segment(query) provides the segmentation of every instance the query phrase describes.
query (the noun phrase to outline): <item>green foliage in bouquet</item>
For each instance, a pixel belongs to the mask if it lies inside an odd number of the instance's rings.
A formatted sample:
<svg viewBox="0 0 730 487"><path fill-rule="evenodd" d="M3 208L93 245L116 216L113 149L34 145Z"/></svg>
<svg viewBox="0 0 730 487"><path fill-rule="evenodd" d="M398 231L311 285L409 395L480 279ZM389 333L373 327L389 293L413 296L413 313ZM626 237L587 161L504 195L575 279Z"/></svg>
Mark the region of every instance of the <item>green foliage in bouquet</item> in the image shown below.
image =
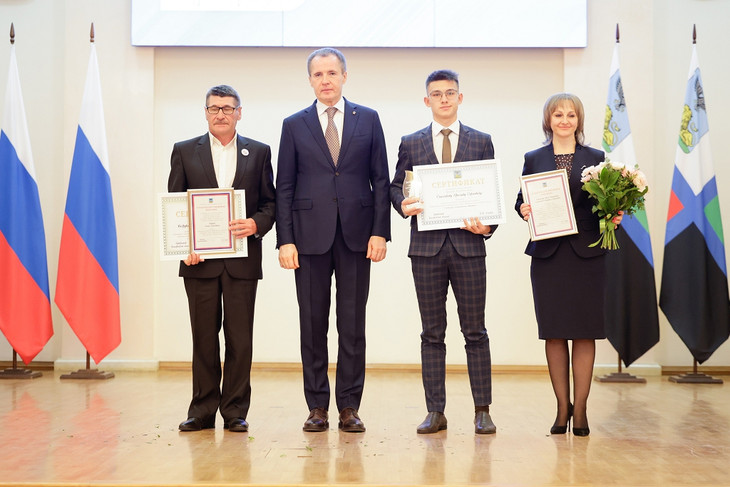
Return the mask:
<svg viewBox="0 0 730 487"><path fill-rule="evenodd" d="M612 221L622 211L625 217L645 208L644 197L648 191L648 187L645 175L637 166L630 168L621 163L607 161L584 169L581 174L582 188L595 202L592 211L600 217L600 228L601 236L598 241L591 243L590 248L600 244L601 248L614 250L619 248L615 233L617 225Z"/></svg>

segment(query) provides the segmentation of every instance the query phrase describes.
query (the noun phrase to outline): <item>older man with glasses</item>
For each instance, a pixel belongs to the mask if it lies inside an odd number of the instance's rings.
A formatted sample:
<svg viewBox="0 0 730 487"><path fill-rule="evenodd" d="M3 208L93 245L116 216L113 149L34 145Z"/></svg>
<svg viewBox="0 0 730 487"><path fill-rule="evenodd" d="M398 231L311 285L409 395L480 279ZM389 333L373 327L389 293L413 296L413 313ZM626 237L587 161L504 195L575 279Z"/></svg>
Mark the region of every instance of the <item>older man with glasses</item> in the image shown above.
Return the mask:
<svg viewBox="0 0 730 487"><path fill-rule="evenodd" d="M193 396L188 411L188 418L179 425L180 431L195 431L214 427L218 409L224 420L224 428L234 432L248 432L247 416L251 396L250 377L254 307L258 281L262 276L261 260L262 252L261 238L272 228L275 218L275 195L270 146L237 134L236 126L241 117L241 102L238 93L231 86L219 85L210 89L206 95L205 114L209 133L175 144L172 153L168 192L183 192L190 189L231 188L245 191L245 217L229 221L229 231L236 239L246 239L248 257L242 258L205 259L192 252L180 263L179 275L183 278L188 299L193 341ZM225 336L225 376L222 383L219 337L221 326Z"/></svg>

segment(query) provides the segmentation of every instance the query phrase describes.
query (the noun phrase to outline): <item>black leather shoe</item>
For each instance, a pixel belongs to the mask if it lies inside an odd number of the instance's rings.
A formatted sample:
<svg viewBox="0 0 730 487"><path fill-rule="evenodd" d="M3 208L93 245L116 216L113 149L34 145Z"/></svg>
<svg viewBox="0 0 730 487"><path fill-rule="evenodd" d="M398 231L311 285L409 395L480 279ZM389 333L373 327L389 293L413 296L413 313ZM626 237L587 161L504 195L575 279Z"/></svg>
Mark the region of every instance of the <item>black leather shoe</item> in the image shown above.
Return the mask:
<svg viewBox="0 0 730 487"><path fill-rule="evenodd" d="M493 422L490 416L488 405L483 407L478 407L475 412L475 417L474 421L476 434L492 434L496 433L496 427Z"/></svg>
<svg viewBox="0 0 730 487"><path fill-rule="evenodd" d="M303 430L309 432L321 432L326 431L329 427L328 417L328 413L326 409L322 408L316 408L311 410L308 419L304 422Z"/></svg>
<svg viewBox="0 0 730 487"><path fill-rule="evenodd" d="M443 413L439 412L429 412L426 417L424 421L417 427L417 434L429 434L438 432L438 431L447 429L447 420Z"/></svg>
<svg viewBox="0 0 730 487"><path fill-rule="evenodd" d="M215 427L215 419L204 420L200 418L191 417L179 424L179 431L199 431L203 429L209 429Z"/></svg>
<svg viewBox="0 0 730 487"><path fill-rule="evenodd" d="M245 419L241 418L234 418L229 420L224 423L224 428L232 432L247 432L249 426Z"/></svg>
<svg viewBox="0 0 730 487"><path fill-rule="evenodd" d="M363 422L359 417L357 411L353 408L349 407L344 409L340 413L338 427L344 432L350 432L354 433L359 432L364 432L366 429Z"/></svg>

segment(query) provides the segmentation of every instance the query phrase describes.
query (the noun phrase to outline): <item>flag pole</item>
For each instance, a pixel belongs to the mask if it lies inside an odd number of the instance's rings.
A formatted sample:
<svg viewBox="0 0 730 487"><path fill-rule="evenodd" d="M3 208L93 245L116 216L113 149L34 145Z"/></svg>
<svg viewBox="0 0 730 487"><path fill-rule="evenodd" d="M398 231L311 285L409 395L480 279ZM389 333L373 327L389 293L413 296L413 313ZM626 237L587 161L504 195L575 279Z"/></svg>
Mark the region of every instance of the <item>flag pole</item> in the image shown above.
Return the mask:
<svg viewBox="0 0 730 487"><path fill-rule="evenodd" d="M23 368L18 368L18 364L17 353L15 349L13 351L12 368L7 368L0 372L0 379L32 379L37 378L42 376L41 372Z"/></svg>
<svg viewBox="0 0 730 487"><path fill-rule="evenodd" d="M86 354L85 369L80 369L74 372L67 374L60 375L60 379L73 379L96 380L104 380L114 378L115 376L113 372L100 371L97 369L91 369L90 362L91 361L90 354L87 349ZM90 43L94 44L95 38L95 34L94 25L92 21L90 28Z"/></svg>
<svg viewBox="0 0 730 487"><path fill-rule="evenodd" d="M0 379L33 379L42 376L41 372L22 368L18 368L17 351L13 348L12 368L7 368L0 372ZM11 21L10 32L10 41L11 47L15 42L15 38L14 23Z"/></svg>
<svg viewBox="0 0 730 487"><path fill-rule="evenodd" d="M706 374L698 372L698 362L695 357L693 360L693 366L692 373L682 374L675 376L670 376L668 380L677 383L692 383L715 384L722 384L724 380L715 378ZM696 46L697 35L696 24L693 24L692 39L692 44Z"/></svg>
<svg viewBox="0 0 730 487"><path fill-rule="evenodd" d="M646 383L646 379L637 377L631 374L623 372L622 371L621 357L619 352L617 352L618 367L618 371L601 376L594 376L594 380L598 382L619 383ZM615 34L616 44L620 44L620 34L619 25L617 22Z"/></svg>

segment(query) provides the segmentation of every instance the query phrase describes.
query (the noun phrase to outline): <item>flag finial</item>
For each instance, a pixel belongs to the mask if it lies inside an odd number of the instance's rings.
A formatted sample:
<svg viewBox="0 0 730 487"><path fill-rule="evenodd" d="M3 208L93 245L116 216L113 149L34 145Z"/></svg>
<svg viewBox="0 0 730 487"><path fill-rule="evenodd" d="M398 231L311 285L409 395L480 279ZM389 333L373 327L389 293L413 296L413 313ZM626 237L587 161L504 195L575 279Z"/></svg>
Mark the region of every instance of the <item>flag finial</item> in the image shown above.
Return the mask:
<svg viewBox="0 0 730 487"><path fill-rule="evenodd" d="M15 41L15 36L14 25L11 21L10 32L10 44L13 45Z"/></svg>
<svg viewBox="0 0 730 487"><path fill-rule="evenodd" d="M693 44L696 44L696 36L697 38L696 31L696 24L693 24L693 35L692 33L693 40Z"/></svg>
<svg viewBox="0 0 730 487"><path fill-rule="evenodd" d="M94 43L95 39L94 25L92 21L90 29L90 43Z"/></svg>
<svg viewBox="0 0 730 487"><path fill-rule="evenodd" d="M616 43L620 43L619 25L617 22L616 27Z"/></svg>

